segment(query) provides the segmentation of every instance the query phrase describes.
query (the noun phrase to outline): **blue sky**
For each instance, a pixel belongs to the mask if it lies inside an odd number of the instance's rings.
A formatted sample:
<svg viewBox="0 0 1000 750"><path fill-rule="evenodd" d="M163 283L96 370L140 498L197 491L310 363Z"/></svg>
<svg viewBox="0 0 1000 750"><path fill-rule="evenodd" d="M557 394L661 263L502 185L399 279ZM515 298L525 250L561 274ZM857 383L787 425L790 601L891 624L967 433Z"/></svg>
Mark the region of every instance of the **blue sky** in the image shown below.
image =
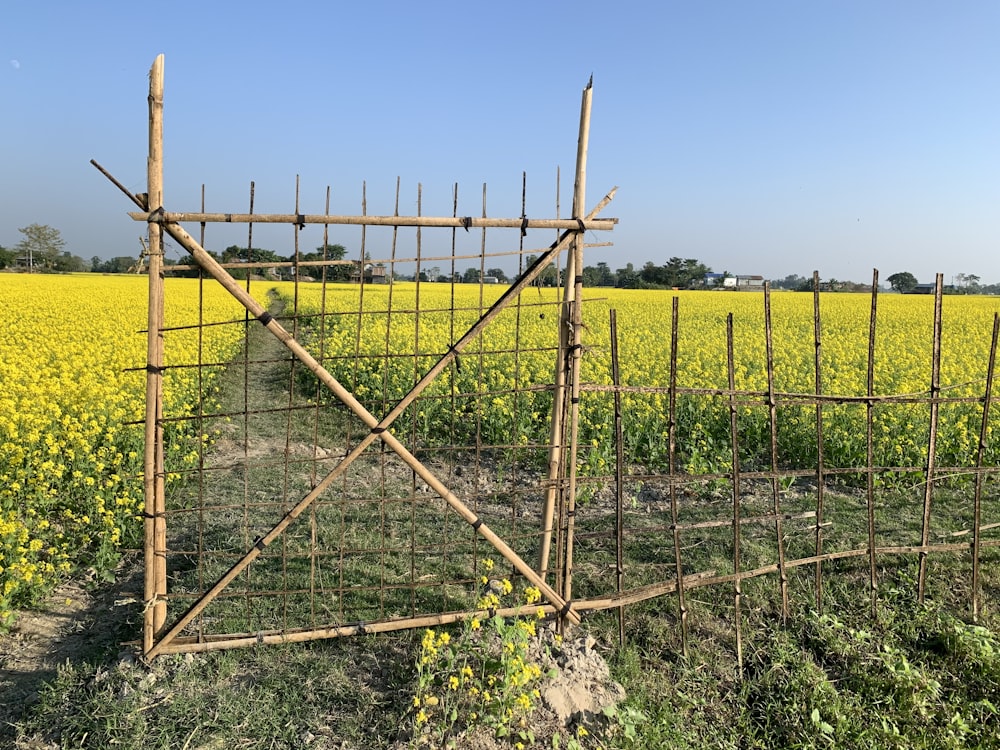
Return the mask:
<svg viewBox="0 0 1000 750"><path fill-rule="evenodd" d="M355 3L174 2L153 8L131 3L6 0L0 14L0 246L19 242L18 228L35 222L59 228L70 251L85 258L137 254L142 226L125 217L131 205L87 163L93 157L137 193L145 184L147 71L158 52L166 54L166 207L176 211L197 210L205 182L208 211L245 211L253 179L258 212L293 212L297 173L303 213L323 213L326 185L332 186L331 213L360 214L362 182L366 182L369 214L393 212L397 176L401 183L400 214L416 213L418 182L424 215L451 215L453 185L458 182L460 215L481 214L483 182L490 216L520 216L522 171L527 173L529 217L555 216L556 170L561 168L561 213L570 211L581 93L592 73L594 90L587 187L589 207L615 184L621 190L604 214L621 219L615 231L589 237L616 243L589 251L587 264L663 263L671 256L695 257L715 270L780 278L792 273L864 281L906 269L923 281L973 272L986 283L1000 282L1000 4L993 2L631 2ZM290 253L292 230L257 227L253 245ZM209 248L246 243L246 234L209 228ZM358 239L349 232L330 237L354 250ZM321 234L306 235L303 250L320 244Z"/></svg>

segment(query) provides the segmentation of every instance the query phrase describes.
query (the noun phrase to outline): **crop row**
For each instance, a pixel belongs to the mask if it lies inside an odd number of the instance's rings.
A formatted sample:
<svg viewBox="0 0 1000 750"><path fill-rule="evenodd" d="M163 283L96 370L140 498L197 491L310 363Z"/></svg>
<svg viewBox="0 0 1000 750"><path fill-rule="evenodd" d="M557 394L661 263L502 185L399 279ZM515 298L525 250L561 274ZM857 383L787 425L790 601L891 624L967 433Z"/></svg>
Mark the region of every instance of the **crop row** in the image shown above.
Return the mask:
<svg viewBox="0 0 1000 750"><path fill-rule="evenodd" d="M12 619L14 612L50 589L57 580L82 565L105 571L114 563L123 544L134 545L142 528L136 517L142 509L143 418L145 389L147 277L56 276L0 274L0 294L6 322L0 331L0 629ZM181 326L197 322L198 292L195 280L169 279L166 325ZM198 400L196 369L168 369L164 381L165 411L178 414ZM204 361L225 361L239 341L235 326L205 328L202 343ZM198 335L196 328L166 333L167 364L197 362ZM239 308L224 292L205 286L205 320L232 319ZM172 440L169 450L191 452L191 441ZM172 457L175 465L197 458L197 454Z"/></svg>
<svg viewBox="0 0 1000 750"><path fill-rule="evenodd" d="M608 309L617 310L621 384L664 390L670 384L671 299L679 297L677 388L728 390L727 315L733 315L733 363L740 462L743 469L767 468L771 461L771 443L764 302L761 294L603 290L584 305L582 382L606 386L612 382ZM397 402L500 293L474 286L396 284L390 287L340 288L334 294L300 289L298 303L301 313L327 312L314 318L306 336L333 373L376 414ZM540 387L551 384L555 365L559 298L554 290L531 290L522 295L521 306L503 312L427 392L396 428L416 429L421 440L428 443L538 444L547 441L551 394ZM872 409L873 464L880 467L921 467L927 460L933 331L933 298L884 294L879 299L874 343L872 394L914 397L908 400L877 401ZM944 300L940 376L941 396L958 400L940 404L936 456L938 464L966 468L976 461L993 317L1000 303L989 297L951 297ZM824 294L821 300L820 391L827 396L862 397L867 396L871 296L860 294ZM773 391L807 396L816 392L813 296L778 292L771 297ZM732 465L729 396L683 393L676 400L677 468L696 474L729 471ZM655 470L669 465L669 397L662 390L649 393L629 392L622 395L627 458ZM861 467L867 466L866 404L828 402L822 408L823 456L828 466ZM814 402L779 397L776 413L778 465L788 468L814 468L817 458L817 420ZM613 403L611 393L584 391L580 413L583 469L592 474L606 474L613 452ZM985 460L995 463L1000 453L988 440ZM1000 419L993 410L989 434Z"/></svg>

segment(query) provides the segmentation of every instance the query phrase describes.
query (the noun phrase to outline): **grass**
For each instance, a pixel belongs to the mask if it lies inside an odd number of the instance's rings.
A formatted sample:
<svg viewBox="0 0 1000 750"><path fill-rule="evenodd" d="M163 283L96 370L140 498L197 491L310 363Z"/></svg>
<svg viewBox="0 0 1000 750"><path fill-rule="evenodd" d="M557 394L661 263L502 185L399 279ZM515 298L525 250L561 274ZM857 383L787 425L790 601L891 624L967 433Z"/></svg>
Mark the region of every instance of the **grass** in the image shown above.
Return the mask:
<svg viewBox="0 0 1000 750"><path fill-rule="evenodd" d="M790 618L783 622L776 574L743 580L738 622L732 582L687 591L688 654L681 639L676 597L660 597L627 608L622 645L614 612L593 613L584 620L628 695L615 732L575 738L579 747L705 748L921 748L1000 747L1000 551L985 547L982 556L983 610L978 624L969 621L969 554L943 552L929 557L926 602L917 604L917 562L914 556L879 557L877 612L869 611L867 556L824 562L823 611L815 612L814 565L789 569ZM15 748L393 748L408 741L423 633L416 631L155 659L149 666L110 650L94 650L62 666L12 731ZM269 549L229 595L212 604L195 626L210 632L251 632L285 624L300 626L459 608L475 586L476 562L486 551L466 526L377 450L359 460L348 479L318 500L301 525ZM235 422L205 420L216 444L201 457L207 472L180 478L172 485L169 566L176 608L234 561L234 548L245 548L331 465L331 455L316 455L315 445L334 445L351 421L339 413L322 424L274 412ZM482 456L451 456L436 467L471 493L478 510L502 536L530 555L538 492L519 483L514 466ZM647 477L628 486L625 581L630 586L674 577L669 494L663 481ZM605 534L615 513L607 488L591 485L576 515L575 597L608 592L615 562L613 541ZM895 485L875 494L879 545L913 544L921 537L921 488ZM824 550L863 548L867 538L867 497L855 488L829 488L824 516ZM244 376L234 367L221 379L221 411L239 411L243 402L276 401L295 380L283 364ZM733 529L726 523L682 532L684 571L729 573L733 564ZM690 524L731 519L733 499L725 480L693 485L681 493L680 522ZM968 483L938 488L931 532L933 542L970 527ZM743 524L740 551L743 571L774 561L777 547L774 522ZM814 518L785 521L781 543L791 559L814 550ZM769 484L746 483L739 501L741 516L765 516L774 506ZM799 481L782 486L782 512L801 515L815 509L813 489ZM983 522L995 521L1000 504L995 482L986 491ZM252 338L253 357L274 361L267 339ZM138 635L139 611L131 610L131 631ZM534 747L554 747L550 736L540 736Z"/></svg>

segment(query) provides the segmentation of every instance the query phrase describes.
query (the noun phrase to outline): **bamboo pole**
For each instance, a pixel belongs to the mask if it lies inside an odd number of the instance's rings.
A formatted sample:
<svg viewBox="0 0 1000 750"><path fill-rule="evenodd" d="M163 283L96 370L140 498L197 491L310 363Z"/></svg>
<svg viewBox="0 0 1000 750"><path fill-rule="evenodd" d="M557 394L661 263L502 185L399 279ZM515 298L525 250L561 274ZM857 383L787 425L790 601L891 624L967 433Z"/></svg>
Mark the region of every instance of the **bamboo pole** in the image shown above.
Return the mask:
<svg viewBox="0 0 1000 750"><path fill-rule="evenodd" d="M823 424L823 403L818 398L815 404L817 458L816 475L816 521L814 529L816 555L821 555L823 551L823 525L825 498L825 461L823 439L824 435ZM822 334L820 310L819 272L814 270L813 277L814 382L817 398L822 394ZM815 601L816 611L821 613L823 601L823 570L822 561L817 561L814 573Z"/></svg>
<svg viewBox="0 0 1000 750"><path fill-rule="evenodd" d="M878 583L876 559L874 472L874 440L873 436L874 400L869 400L866 404L866 489L867 523L869 555L869 586L870 608L872 616L876 617L878 598ZM870 398L874 395L874 378L878 289L878 272L876 268L873 274L867 365L867 393ZM817 548L817 554L822 553L821 549Z"/></svg>
<svg viewBox="0 0 1000 750"><path fill-rule="evenodd" d="M582 353L582 339L583 253L584 231L575 234L572 250L567 261L566 288L573 287L572 301L568 301L569 309L563 311L568 315L570 347L567 352L569 359L567 363L570 388L569 419L569 451L563 469L568 471L568 483L566 489L566 526L563 581L563 598L567 601L572 601L573 551L576 508L577 469L580 401L580 376ZM573 207L573 218L582 221L585 205L586 169L592 101L592 77L582 95Z"/></svg>
<svg viewBox="0 0 1000 750"><path fill-rule="evenodd" d="M932 348L932 365L930 389L930 421L928 433L928 449L926 467L922 518L921 546L926 547L929 543L932 498L936 458L936 446L939 410L940 379L942 322L943 290L943 275L939 273L936 278L935 292L934 325ZM918 585L918 600L922 605L925 596L927 561L927 553L922 551L919 560Z"/></svg>
<svg viewBox="0 0 1000 750"><path fill-rule="evenodd" d="M516 218L410 216L283 214L258 214L179 212L164 212L161 217L165 223L272 223L300 225L311 224L365 226L463 228L493 228L611 231L618 222L617 218L583 219L583 226L575 219L538 219ZM127 213L134 221L146 221L149 213L138 211Z"/></svg>
<svg viewBox="0 0 1000 750"><path fill-rule="evenodd" d="M984 456L987 446L989 431L989 424L998 340L1000 333L1000 314L994 313L991 344L982 410L983 410L979 442L977 447L976 468L981 469L984 463ZM977 471L975 480L973 518L973 541L971 549L972 561L972 620L978 622L980 609L979 600L979 577L981 534L983 530L981 526L981 507L983 483L983 475L981 471Z"/></svg>
<svg viewBox="0 0 1000 750"><path fill-rule="evenodd" d="M616 505L615 531L616 553L616 586L618 595L622 593L624 584L624 441L622 418L622 404L621 393L616 390L613 394L613 410L615 445L615 483ZM619 359L617 316L616 308L609 310L609 327L611 351L612 381L615 386L621 386ZM625 642L625 614L624 607L618 608L619 646L623 649Z"/></svg>
<svg viewBox="0 0 1000 750"><path fill-rule="evenodd" d="M789 612L788 579L784 564L785 558L784 539L781 510L780 489L777 477L778 468L777 425L777 404L774 385L774 352L771 310L771 300L770 283L764 282L764 306L767 385L767 402L769 419L771 471L776 475L771 479L771 484L779 574L779 591L781 599L781 609L782 623L787 624Z"/></svg>
<svg viewBox="0 0 1000 750"><path fill-rule="evenodd" d="M672 300L671 333L669 375L668 437L669 445L668 451L669 473L672 479L676 474L677 422L677 364L679 329L679 299L675 295ZM674 564L677 583L678 613L681 631L682 653L685 659L689 656L688 643L688 629L682 558L677 491L675 482L671 481L669 491L670 498L672 537L674 552Z"/></svg>
<svg viewBox="0 0 1000 750"><path fill-rule="evenodd" d="M744 577L741 570L741 498L739 447L738 414L734 396L735 384L733 316L731 311L727 316L726 326L727 346L727 369L728 385L730 390L729 403L732 461L732 472L731 476L732 490L733 554L734 614L735 641L738 670L742 679L744 671L741 606L742 602L742 586L741 582Z"/></svg>
<svg viewBox="0 0 1000 750"><path fill-rule="evenodd" d="M572 308L577 298L577 254L582 255L582 247L578 248L578 243L583 241L583 231L586 223L580 218L585 190L586 157L589 140L589 127L592 97L592 78L583 92L582 98L574 188L573 217L571 224L579 229L580 233L575 239L573 252L568 254L564 283L564 300L560 311L559 342L554 377L554 388L550 427L550 441L548 479L550 483L543 505L538 570L544 580L547 575L551 551L555 507L557 494L565 490L555 482L565 471L565 432L563 422L565 410L567 372L570 366L566 359L571 341L579 332L574 333Z"/></svg>
<svg viewBox="0 0 1000 750"><path fill-rule="evenodd" d="M161 226L150 222L148 229L149 262L148 283L148 319L144 466L144 555L145 559L144 596L145 601L143 635L144 652L149 652L166 619L166 541L164 491L163 434L163 336L164 304L162 262L163 245ZM163 205L163 119L164 59L162 54L157 56L150 70L148 103L149 117L147 172L147 205L158 207Z"/></svg>

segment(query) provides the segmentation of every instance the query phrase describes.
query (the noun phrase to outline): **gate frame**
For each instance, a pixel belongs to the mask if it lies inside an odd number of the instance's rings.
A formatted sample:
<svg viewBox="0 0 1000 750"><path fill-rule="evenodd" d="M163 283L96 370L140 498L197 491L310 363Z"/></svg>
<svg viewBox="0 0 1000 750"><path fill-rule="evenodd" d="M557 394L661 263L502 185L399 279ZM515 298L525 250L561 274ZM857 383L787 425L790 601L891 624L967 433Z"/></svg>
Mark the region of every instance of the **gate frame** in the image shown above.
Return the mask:
<svg viewBox="0 0 1000 750"><path fill-rule="evenodd" d="M499 219L464 217L430 217L169 213L163 209L163 117L164 55L156 57L149 74L149 134L146 195L134 195L97 163L91 162L142 210L128 216L148 224L149 284L144 472L145 593L142 650L148 660L165 653L204 651L264 643L299 641L359 633L405 629L456 621L481 613L477 611L442 613L383 622L365 623L198 640L181 637L182 631L377 439L383 442L531 584L538 588L547 604L542 607L561 622L581 623L571 598L572 512L575 487L579 385L583 238L587 230L612 230L618 219L596 218L614 197L615 187L584 216L586 158L592 95L592 77L583 92L572 219ZM186 249L198 266L231 294L370 429L368 433L325 476L172 624L167 624L166 516L163 438L164 304L164 233ZM371 413L328 371L180 225L180 221L309 224L438 227L554 228L562 231L557 240L544 251L381 420ZM387 429L462 350L564 250L568 250L564 297L561 312L548 484L543 515L542 546L537 573ZM557 541L557 585L546 583L555 503L559 494L561 515L569 508L566 537ZM507 608L501 614L535 613L538 605Z"/></svg>

